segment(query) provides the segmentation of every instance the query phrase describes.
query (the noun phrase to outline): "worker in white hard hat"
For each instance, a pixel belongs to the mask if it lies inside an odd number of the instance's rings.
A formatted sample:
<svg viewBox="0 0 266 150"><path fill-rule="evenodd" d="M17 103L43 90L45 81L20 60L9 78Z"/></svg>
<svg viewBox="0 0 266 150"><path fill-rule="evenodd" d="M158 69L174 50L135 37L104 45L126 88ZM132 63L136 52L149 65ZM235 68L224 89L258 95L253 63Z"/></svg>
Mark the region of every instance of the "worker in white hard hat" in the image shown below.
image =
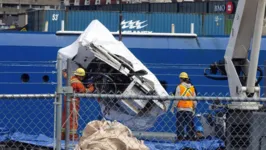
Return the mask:
<svg viewBox="0 0 266 150"><path fill-rule="evenodd" d="M69 118L70 122L70 135L69 139L73 139L77 140L78 139L78 135L77 131L78 127L78 113L80 105L80 99L76 97L71 99L72 100L70 106L70 116L66 116L66 98L65 96L64 105L63 115L62 117L63 119L62 124L62 140L66 139L65 138L65 129L66 119ZM72 76L70 82L74 92L77 93L85 93L89 92L90 93L94 91L94 87L91 83L87 88L83 85L82 81L85 77L86 74L84 69L83 68L79 68L74 72L74 76ZM74 121L74 125L73 123Z"/></svg>
<svg viewBox="0 0 266 150"><path fill-rule="evenodd" d="M175 101L175 105L177 108L177 112L176 116L177 120L176 124L177 128L177 136L178 140L182 140L186 139L191 140L193 139L195 134L194 135L193 125L194 127L193 120L197 103L196 101L188 100L177 100ZM193 85L190 83L188 74L186 72L182 72L179 76L180 82L176 89L175 96L190 97L195 97L196 95L195 89ZM187 132L186 134L185 132L185 127Z"/></svg>

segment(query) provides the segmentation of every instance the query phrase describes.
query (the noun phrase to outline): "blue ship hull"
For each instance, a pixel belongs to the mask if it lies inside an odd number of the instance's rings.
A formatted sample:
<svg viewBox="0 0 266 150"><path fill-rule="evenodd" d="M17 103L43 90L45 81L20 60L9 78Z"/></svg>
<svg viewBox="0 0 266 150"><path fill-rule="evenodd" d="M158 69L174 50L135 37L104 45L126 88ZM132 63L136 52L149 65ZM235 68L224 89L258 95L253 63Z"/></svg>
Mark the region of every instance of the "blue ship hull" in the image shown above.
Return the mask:
<svg viewBox="0 0 266 150"><path fill-rule="evenodd" d="M178 74L185 70L190 76L199 93L211 95L213 93L217 96L222 96L228 94L229 90L227 81L219 81L207 79L203 74L204 68L206 68L213 62L223 58L229 37L203 37L193 38L171 37L134 37L124 36L123 41L136 57L140 59L157 77L160 80L165 80L168 84L167 90L169 93L174 91L178 82ZM1 94L40 94L55 93L56 87L56 69L54 63L48 64L40 61L55 61L59 48L67 46L77 39L78 35L56 35L53 33L0 33L0 45L1 53L0 58L1 62L0 69L0 82L1 86L0 91ZM51 137L53 136L53 103L54 99L47 99L42 101L38 100L0 100L0 104L1 108L0 113L0 127L8 127L21 132L29 134L37 134L41 133ZM80 113L81 117L79 129L83 129L88 122L100 116L99 107L95 101L83 100ZM168 113L157 120L155 125L157 127L149 130L153 131L175 132L175 118L173 114ZM262 38L262 44L259 65L263 65L266 54L266 38ZM30 78L28 83L21 83L21 74L28 74ZM198 106L200 112L206 112L209 106L202 103ZM42 77L47 74L50 79L48 83L42 83ZM25 63L18 65L17 61L35 62L33 63ZM9 120L12 118L19 118L21 119ZM263 79L260 85L263 86Z"/></svg>

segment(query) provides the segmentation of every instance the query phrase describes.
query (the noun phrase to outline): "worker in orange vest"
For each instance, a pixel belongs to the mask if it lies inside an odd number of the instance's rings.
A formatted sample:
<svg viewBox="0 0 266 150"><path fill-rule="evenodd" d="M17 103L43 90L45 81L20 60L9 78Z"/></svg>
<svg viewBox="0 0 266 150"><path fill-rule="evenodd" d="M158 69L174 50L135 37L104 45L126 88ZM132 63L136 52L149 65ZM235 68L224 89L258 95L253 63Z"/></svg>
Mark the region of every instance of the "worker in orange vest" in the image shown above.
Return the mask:
<svg viewBox="0 0 266 150"><path fill-rule="evenodd" d="M62 140L65 140L65 134L66 120L69 119L70 123L70 135L69 139L73 139L76 140L78 139L78 135L77 131L78 127L78 113L80 106L80 98L71 98L70 107L70 116L66 116L66 98L65 96L64 103L64 107L62 119ZM80 68L79 68L74 72L74 76L71 77L70 83L75 93L89 93L93 92L95 88L94 87L92 84L88 85L87 89L83 84L82 81L84 79L85 75L86 74L84 69ZM63 75L66 79L66 74L64 74ZM74 120L74 124L73 122Z"/></svg>
<svg viewBox="0 0 266 150"><path fill-rule="evenodd" d="M183 139L193 140L194 134L193 125L193 120L197 103L196 101L188 100L178 100L175 105L177 108L177 112L176 116L177 120L176 127L177 125L177 136L178 140L185 140ZM177 86L175 95L178 96L188 97L192 97L196 96L194 85L193 87L189 81L189 79L188 75L186 72L182 72L179 76L180 80L181 83ZM186 130L188 134L185 133L185 127L186 129Z"/></svg>

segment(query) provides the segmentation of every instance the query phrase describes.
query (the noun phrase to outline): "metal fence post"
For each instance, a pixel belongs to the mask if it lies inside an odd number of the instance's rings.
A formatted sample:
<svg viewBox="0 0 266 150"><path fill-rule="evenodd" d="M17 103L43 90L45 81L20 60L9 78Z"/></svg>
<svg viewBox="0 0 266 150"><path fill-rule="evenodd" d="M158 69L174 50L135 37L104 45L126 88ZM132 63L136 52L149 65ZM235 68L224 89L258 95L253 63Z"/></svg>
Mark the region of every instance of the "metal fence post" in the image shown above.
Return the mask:
<svg viewBox="0 0 266 150"><path fill-rule="evenodd" d="M59 56L58 55L57 62L57 95L56 112L56 150L61 150L61 133L62 125L61 127L62 121L62 93L61 95L62 87L62 58Z"/></svg>
<svg viewBox="0 0 266 150"><path fill-rule="evenodd" d="M70 127L70 106L71 96L68 92L66 95L67 102L66 100L66 116L68 119L66 121L65 139L65 149L68 150L69 148L69 143ZM67 59L67 80L66 85L68 88L71 84L70 85L71 71L71 59Z"/></svg>

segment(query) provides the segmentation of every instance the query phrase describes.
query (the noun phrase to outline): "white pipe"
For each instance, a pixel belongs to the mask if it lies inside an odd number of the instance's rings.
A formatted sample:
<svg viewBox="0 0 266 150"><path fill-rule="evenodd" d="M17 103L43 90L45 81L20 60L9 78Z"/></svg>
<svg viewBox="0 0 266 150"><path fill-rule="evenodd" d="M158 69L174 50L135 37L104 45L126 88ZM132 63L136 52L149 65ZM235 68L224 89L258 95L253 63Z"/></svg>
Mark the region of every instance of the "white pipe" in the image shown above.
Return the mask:
<svg viewBox="0 0 266 150"><path fill-rule="evenodd" d="M171 33L175 33L175 25L173 23L171 26Z"/></svg>
<svg viewBox="0 0 266 150"><path fill-rule="evenodd" d="M197 37L197 34L193 33L195 34L187 33L123 33L123 35L128 36L161 36L176 37L180 37L180 36L182 37L186 36L184 37ZM83 31L57 31L56 34L60 34L65 35L63 34L74 35L79 35L83 33ZM119 35L119 32L111 32L111 34L115 35Z"/></svg>
<svg viewBox="0 0 266 150"><path fill-rule="evenodd" d="M44 32L47 32L48 30L48 26L49 24L47 20L45 23L45 27Z"/></svg>
<svg viewBox="0 0 266 150"><path fill-rule="evenodd" d="M61 31L64 31L64 25L65 27L64 23L64 20L62 20L61 23Z"/></svg>
<svg viewBox="0 0 266 150"><path fill-rule="evenodd" d="M194 23L191 23L191 32L189 33L194 34Z"/></svg>
<svg viewBox="0 0 266 150"><path fill-rule="evenodd" d="M28 23L28 14L25 14L25 25L29 24Z"/></svg>
<svg viewBox="0 0 266 150"><path fill-rule="evenodd" d="M254 90L256 78L258 64L259 56L261 42L263 27L264 16L265 8L265 0L259 0L257 10L255 26L254 31L253 37L252 50L250 60L250 62L247 80L247 92L252 93L254 93Z"/></svg>

